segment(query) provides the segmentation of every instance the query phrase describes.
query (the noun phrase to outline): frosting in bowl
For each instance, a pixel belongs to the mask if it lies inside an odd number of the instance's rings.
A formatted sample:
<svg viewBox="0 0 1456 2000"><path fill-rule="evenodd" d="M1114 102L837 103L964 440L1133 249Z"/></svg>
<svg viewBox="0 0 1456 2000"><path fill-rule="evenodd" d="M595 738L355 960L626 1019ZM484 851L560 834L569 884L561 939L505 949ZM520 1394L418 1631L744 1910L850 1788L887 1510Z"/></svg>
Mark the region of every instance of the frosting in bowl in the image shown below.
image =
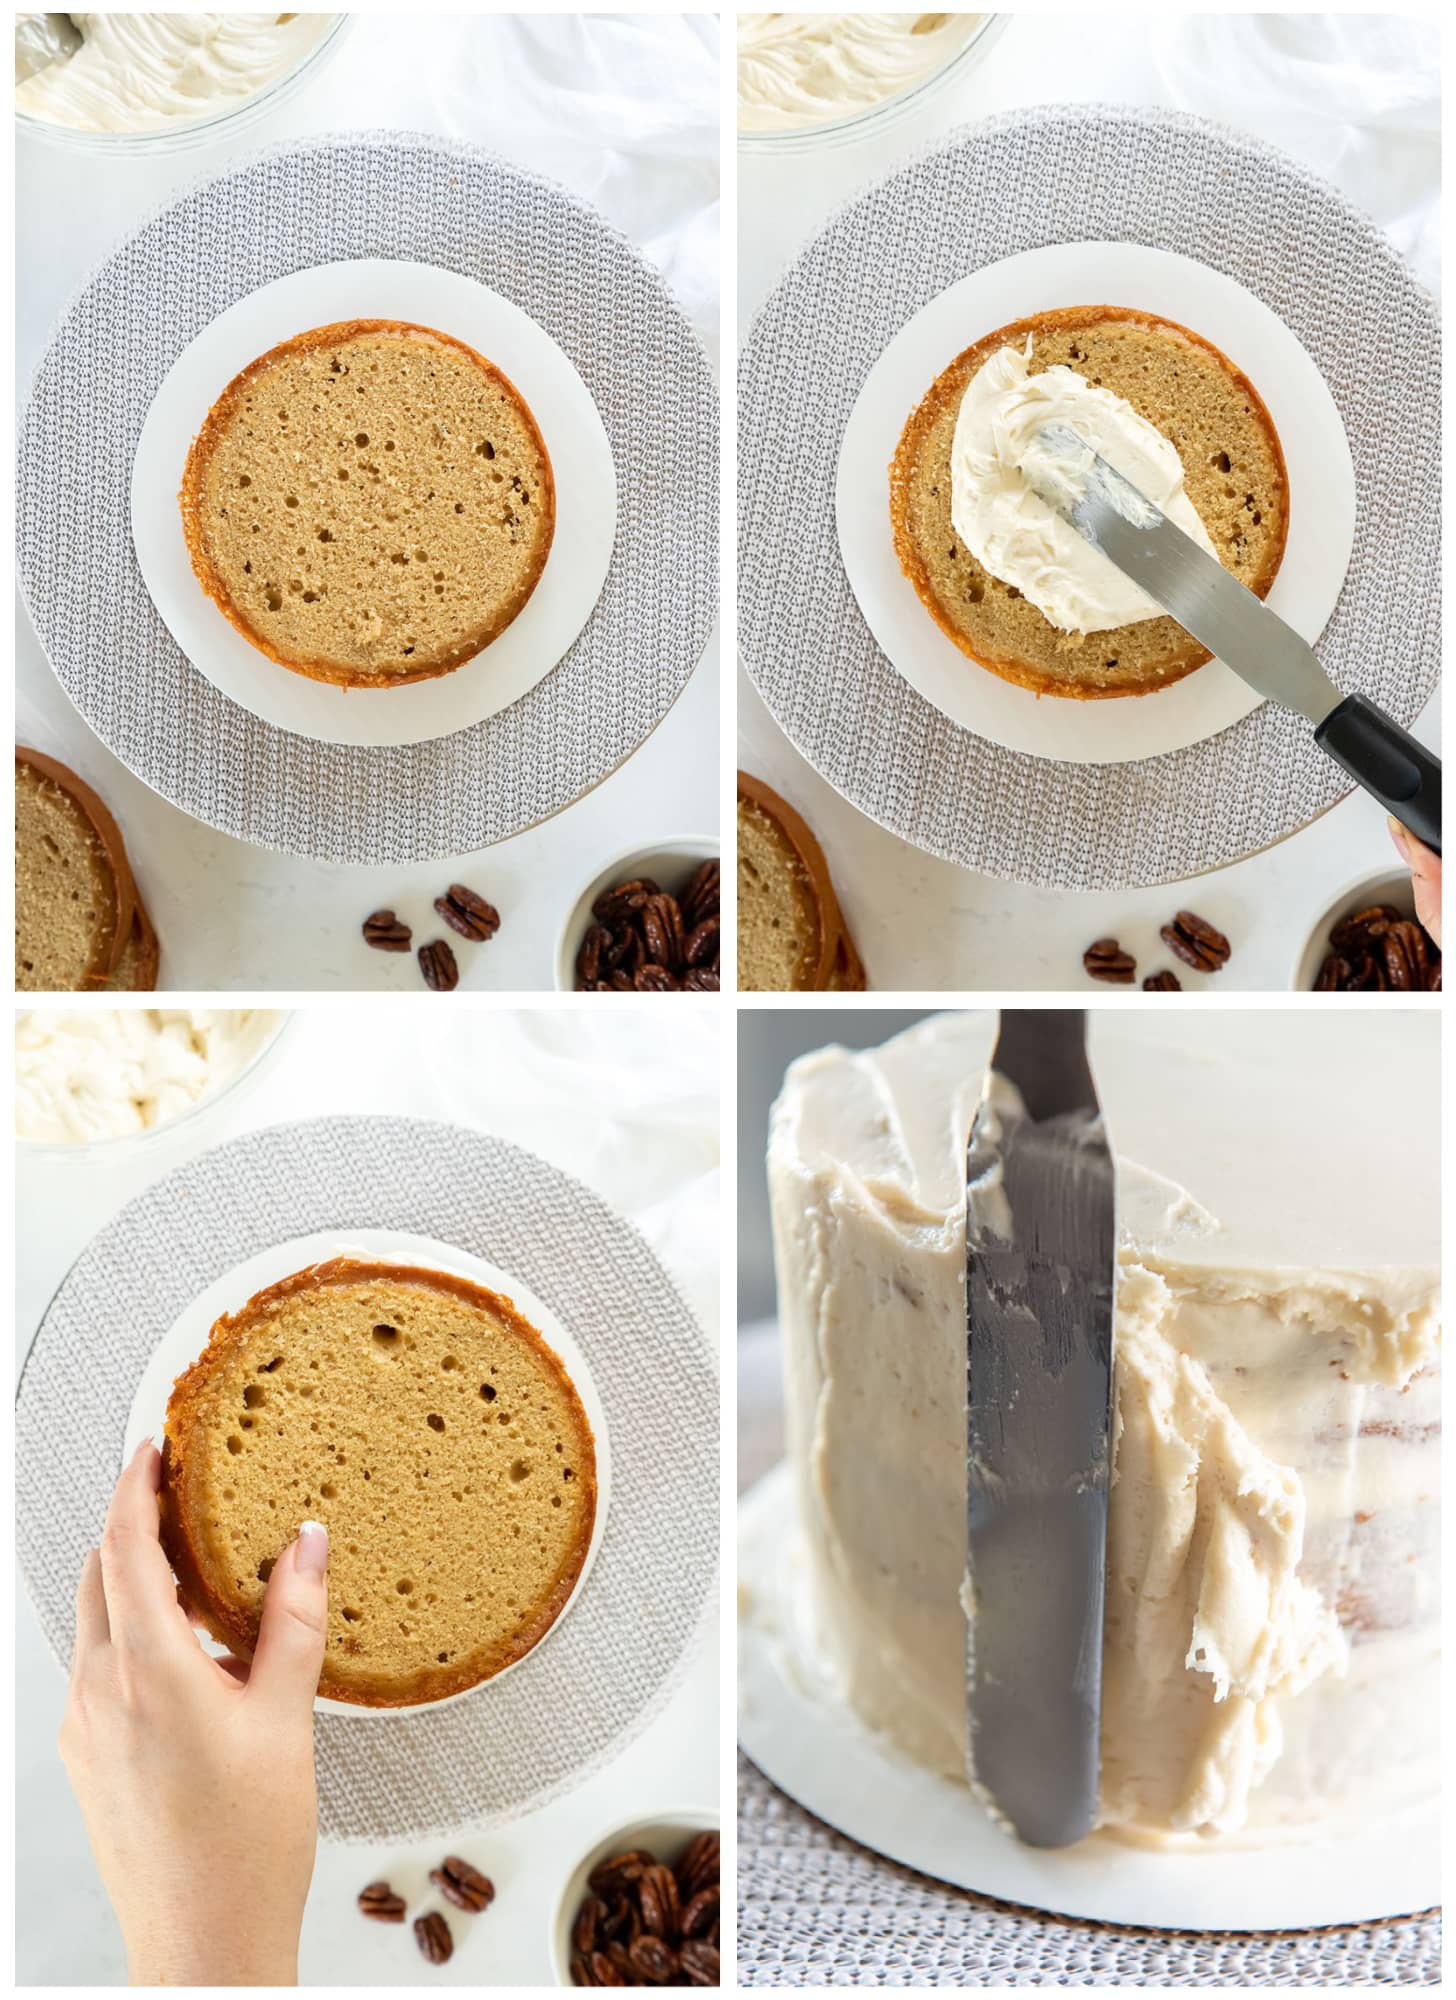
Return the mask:
<svg viewBox="0 0 1456 2000"><path fill-rule="evenodd" d="M929 78L965 46L986 16L974 13L770 14L744 13L738 17L738 124L744 131L792 131L861 113Z"/></svg>
<svg viewBox="0 0 1456 2000"><path fill-rule="evenodd" d="M100 1009L82 1011L32 1010L21 1016L16 1025L16 1137L53 1144L78 1144L145 1133L179 1118L244 1070L273 1037L286 1017L271 1010Z"/></svg>
<svg viewBox="0 0 1456 2000"><path fill-rule="evenodd" d="M90 132L134 133L194 122L252 97L295 67L322 39L337 17L313 14L144 14L122 12L63 16L23 13L16 16L17 109L38 119Z"/></svg>

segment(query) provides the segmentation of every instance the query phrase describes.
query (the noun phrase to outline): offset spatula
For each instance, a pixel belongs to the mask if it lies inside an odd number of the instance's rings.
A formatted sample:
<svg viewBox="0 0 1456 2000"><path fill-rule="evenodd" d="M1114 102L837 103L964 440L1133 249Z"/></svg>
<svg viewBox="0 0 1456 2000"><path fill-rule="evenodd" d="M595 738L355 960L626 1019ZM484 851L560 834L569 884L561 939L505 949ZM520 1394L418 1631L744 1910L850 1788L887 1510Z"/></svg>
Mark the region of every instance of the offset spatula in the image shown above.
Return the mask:
<svg viewBox="0 0 1456 2000"><path fill-rule="evenodd" d="M1091 1829L1096 1812L1107 1503L1111 1453L1112 1333L1116 1264L1115 1171L1087 1059L1082 1010L1003 1009L992 1065L993 1086L972 1127L968 1151L967 1282L969 1418L969 1546L972 1601L968 1646L968 1767L970 1777L1025 1842L1040 1846L1069 1845Z"/></svg>
<svg viewBox="0 0 1456 2000"><path fill-rule="evenodd" d="M1314 741L1433 852L1441 853L1441 761L1365 696L1342 694L1322 668L1313 648L1065 424L1043 425L1022 469L1035 491L1187 631L1267 699L1304 716L1314 725Z"/></svg>

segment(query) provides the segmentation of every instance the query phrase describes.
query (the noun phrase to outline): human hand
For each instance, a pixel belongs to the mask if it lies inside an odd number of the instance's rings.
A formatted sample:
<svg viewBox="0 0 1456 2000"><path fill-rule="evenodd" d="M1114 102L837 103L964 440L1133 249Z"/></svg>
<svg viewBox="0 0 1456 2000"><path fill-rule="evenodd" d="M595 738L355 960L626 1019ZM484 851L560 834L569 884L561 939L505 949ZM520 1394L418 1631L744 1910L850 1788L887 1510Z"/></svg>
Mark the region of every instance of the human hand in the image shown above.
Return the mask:
<svg viewBox="0 0 1456 2000"><path fill-rule="evenodd" d="M1442 860L1392 817L1388 821L1391 837L1412 875L1417 919L1437 945L1441 946L1441 894Z"/></svg>
<svg viewBox="0 0 1456 2000"><path fill-rule="evenodd" d="M160 1453L148 1440L125 1467L112 1498L99 1551L88 1554L78 1588L75 1650L59 1748L83 1812L97 1866L124 1933L131 1983L165 1985L297 1984L297 1941L317 1843L312 1707L325 1650L327 1533L308 1522L271 1571L254 1661L218 1661L203 1651L187 1619L159 1538Z"/></svg>

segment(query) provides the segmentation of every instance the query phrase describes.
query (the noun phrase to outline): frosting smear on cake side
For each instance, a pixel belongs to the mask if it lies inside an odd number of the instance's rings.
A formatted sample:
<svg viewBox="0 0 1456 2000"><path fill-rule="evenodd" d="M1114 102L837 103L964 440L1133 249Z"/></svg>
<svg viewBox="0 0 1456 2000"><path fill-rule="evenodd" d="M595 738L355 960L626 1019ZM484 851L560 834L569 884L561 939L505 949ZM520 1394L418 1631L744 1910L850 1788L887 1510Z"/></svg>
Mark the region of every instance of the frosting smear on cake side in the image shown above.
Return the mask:
<svg viewBox="0 0 1456 2000"><path fill-rule="evenodd" d="M1150 1021L1107 1015L1093 1023L1092 1059L1118 1165L1120 1247L1100 1785L1102 1825L1125 1838L1167 1846L1305 1835L1339 1817L1378 1815L1433 1790L1439 1630L1438 1134L1436 1023L1363 1014L1313 1020L1280 1012ZM940 1015L868 1054L826 1048L794 1065L775 1113L770 1159L789 1424L818 1639L854 1709L914 1758L951 1777L965 1777L965 1652L975 1593L966 1553L965 1142L985 1080L995 1021L989 1013Z"/></svg>

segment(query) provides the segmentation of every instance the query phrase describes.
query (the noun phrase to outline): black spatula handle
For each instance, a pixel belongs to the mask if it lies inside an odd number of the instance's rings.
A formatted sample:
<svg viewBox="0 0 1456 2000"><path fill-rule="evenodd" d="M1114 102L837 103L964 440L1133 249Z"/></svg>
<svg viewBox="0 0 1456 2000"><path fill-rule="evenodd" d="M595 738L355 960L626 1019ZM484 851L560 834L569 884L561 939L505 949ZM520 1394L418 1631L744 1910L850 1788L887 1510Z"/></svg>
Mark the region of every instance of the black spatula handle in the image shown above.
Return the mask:
<svg viewBox="0 0 1456 2000"><path fill-rule="evenodd" d="M1358 693L1346 697L1315 730L1315 741L1365 789L1434 853L1441 854L1441 761L1375 704Z"/></svg>

